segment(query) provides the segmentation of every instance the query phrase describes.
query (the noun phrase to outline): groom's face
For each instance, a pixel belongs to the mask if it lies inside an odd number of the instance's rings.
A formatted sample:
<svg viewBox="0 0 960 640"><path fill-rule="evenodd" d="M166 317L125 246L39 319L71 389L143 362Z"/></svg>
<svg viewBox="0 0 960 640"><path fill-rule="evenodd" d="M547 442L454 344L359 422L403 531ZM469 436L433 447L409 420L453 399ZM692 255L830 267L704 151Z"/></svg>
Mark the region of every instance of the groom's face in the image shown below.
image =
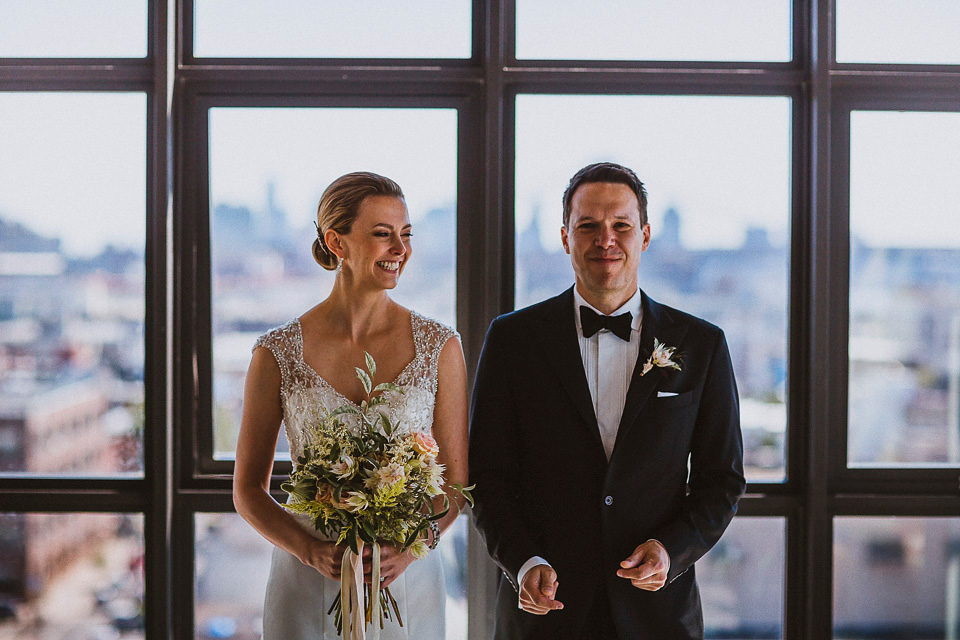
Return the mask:
<svg viewBox="0 0 960 640"><path fill-rule="evenodd" d="M637 289L637 272L641 253L647 249L650 239L650 227L641 223L637 197L627 185L617 183L598 182L582 184L575 192L571 201L571 209L568 224L561 229L563 246L570 256L578 285L582 290L606 297L615 294L623 294L627 300Z"/></svg>

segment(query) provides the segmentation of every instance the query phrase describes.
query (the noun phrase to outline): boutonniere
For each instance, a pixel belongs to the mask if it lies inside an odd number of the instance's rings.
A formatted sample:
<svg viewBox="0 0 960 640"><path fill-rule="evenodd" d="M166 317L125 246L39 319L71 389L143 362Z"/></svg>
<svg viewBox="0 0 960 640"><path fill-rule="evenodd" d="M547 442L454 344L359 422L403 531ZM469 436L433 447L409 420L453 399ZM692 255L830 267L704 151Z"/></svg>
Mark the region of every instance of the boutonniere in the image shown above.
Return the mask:
<svg viewBox="0 0 960 640"><path fill-rule="evenodd" d="M658 339L654 338L654 348L652 354L644 364L641 373L642 376L649 372L654 366L664 368L669 368L677 370L682 370L679 361L679 356L674 357L676 347L669 347L659 341Z"/></svg>

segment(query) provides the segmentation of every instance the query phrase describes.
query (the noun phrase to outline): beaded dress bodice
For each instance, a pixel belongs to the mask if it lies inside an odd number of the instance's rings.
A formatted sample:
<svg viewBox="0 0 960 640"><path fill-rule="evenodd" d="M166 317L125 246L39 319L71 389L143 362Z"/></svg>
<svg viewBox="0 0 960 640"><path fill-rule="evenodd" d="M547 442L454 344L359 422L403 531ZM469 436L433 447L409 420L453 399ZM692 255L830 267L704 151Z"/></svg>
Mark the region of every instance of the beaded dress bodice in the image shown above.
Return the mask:
<svg viewBox="0 0 960 640"><path fill-rule="evenodd" d="M268 348L277 360L281 375L281 387L280 391L284 425L292 460L297 460L307 443L308 426L321 408L331 411L343 405L354 404L325 380L303 360L303 336L299 318L269 331L258 338L254 346ZM405 366L393 382L403 390L403 394L391 394L391 403L377 407L376 411L385 411L392 424L402 431L430 433L438 383L438 366L440 353L449 338L458 334L452 328L411 311L411 321L415 350L414 358ZM342 414L342 420L353 428L357 427L357 418L350 414ZM351 368L359 363L342 363Z"/></svg>

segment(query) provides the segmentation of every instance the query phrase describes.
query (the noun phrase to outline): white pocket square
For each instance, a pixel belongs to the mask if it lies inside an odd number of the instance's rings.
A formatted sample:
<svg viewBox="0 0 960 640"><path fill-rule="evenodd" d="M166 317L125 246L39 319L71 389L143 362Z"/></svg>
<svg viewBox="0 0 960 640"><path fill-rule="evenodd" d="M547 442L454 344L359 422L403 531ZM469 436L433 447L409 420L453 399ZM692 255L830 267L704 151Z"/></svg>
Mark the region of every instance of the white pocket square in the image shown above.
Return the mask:
<svg viewBox="0 0 960 640"><path fill-rule="evenodd" d="M657 393L657 397L659 398L676 396L679 394L676 392L662 391L658 391Z"/></svg>

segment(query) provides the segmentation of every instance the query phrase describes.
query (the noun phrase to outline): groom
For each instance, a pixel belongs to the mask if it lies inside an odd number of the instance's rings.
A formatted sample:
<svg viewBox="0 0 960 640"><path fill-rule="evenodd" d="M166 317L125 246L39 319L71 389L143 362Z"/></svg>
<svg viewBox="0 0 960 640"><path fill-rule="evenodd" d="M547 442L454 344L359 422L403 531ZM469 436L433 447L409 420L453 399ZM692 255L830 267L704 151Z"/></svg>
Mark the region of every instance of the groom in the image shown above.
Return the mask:
<svg viewBox="0 0 960 640"><path fill-rule="evenodd" d="M471 416L470 483L476 483L474 516L488 550L502 571L496 609L496 639L605 640L703 638L703 623L693 564L715 544L732 518L745 487L737 392L729 354L722 331L717 326L656 302L638 289L638 264L650 241L645 189L632 170L614 163L586 166L571 179L563 198L562 242L575 271L575 286L554 298L495 319L489 328L477 371Z"/></svg>

